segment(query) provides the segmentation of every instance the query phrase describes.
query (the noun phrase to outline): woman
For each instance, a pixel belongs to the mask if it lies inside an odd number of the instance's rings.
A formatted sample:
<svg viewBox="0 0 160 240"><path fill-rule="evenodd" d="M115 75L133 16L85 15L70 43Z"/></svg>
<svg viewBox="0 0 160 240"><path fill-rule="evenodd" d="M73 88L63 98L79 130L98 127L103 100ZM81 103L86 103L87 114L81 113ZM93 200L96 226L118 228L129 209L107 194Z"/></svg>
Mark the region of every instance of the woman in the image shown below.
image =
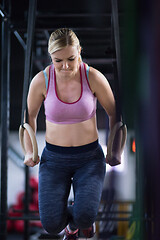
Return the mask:
<svg viewBox="0 0 160 240"><path fill-rule="evenodd" d="M50 233L59 233L65 228L64 239L74 239L78 238L78 232L80 228L87 238L94 236L94 223L97 214L101 196L105 174L105 169L106 161L101 147L98 142L98 133L96 123L96 104L97 98L109 117L109 125L111 130L115 123L115 102L114 97L108 82L104 76L97 70L84 63L81 58L81 48L78 38L72 30L64 28L57 30L51 34L48 46L48 50L52 60L52 64L43 71L39 72L33 79L30 85L28 96L28 122L36 133L36 120L42 102L44 102L46 119L46 144L41 157L39 172L39 207L40 217L43 227ZM32 160L32 149L30 141L26 133L25 138L27 153L25 157L24 163L28 166L32 167L39 163L39 158L35 164ZM74 203L71 207L67 205L71 184L73 185L74 197Z"/></svg>

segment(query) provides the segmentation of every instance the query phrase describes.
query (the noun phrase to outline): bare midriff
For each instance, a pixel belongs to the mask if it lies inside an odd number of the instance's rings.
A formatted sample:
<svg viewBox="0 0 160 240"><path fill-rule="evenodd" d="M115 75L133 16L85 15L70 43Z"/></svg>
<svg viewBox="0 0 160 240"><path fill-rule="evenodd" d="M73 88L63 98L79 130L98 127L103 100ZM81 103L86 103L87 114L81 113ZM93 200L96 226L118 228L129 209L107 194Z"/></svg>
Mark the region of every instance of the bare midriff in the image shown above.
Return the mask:
<svg viewBox="0 0 160 240"><path fill-rule="evenodd" d="M98 134L96 122L96 116L95 116L90 119L79 123L69 124L57 124L50 122L46 120L46 140L48 143L60 146L64 146L68 147L75 146L80 146L88 144L97 140L98 138Z"/></svg>

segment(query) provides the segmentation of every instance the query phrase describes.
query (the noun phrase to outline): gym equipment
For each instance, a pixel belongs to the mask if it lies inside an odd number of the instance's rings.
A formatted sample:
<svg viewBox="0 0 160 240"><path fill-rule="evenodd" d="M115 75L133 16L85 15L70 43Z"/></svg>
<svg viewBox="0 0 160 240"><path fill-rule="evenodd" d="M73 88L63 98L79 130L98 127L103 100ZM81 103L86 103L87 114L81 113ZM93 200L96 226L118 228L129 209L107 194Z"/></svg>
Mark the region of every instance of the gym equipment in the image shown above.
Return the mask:
<svg viewBox="0 0 160 240"><path fill-rule="evenodd" d="M25 66L24 73L23 94L22 106L21 121L21 125L19 129L19 132L20 142L22 146L23 151L25 151L24 140L24 130L27 131L30 137L32 145L33 151L33 161L36 161L38 158L38 151L35 134L34 134L33 130L29 124L27 124L28 117L27 106L27 94L31 75L32 57L32 53L33 39L35 27L36 12L37 4L37 0L30 0L29 3L28 19L27 30L27 38L25 56ZM29 169L26 165L25 170L25 195L24 214L26 215L26 219L24 219L24 239L27 240L29 239L29 220L31 219L29 215L29 194L30 196L29 189Z"/></svg>
<svg viewBox="0 0 160 240"><path fill-rule="evenodd" d="M110 133L108 140L107 147L107 152L106 161L109 165L113 166L117 165L121 163L121 155L123 151L126 142L127 134L127 129L126 125L121 122L117 122L114 126Z"/></svg>
<svg viewBox="0 0 160 240"><path fill-rule="evenodd" d="M24 152L25 155L26 151L24 143L24 131L25 129L28 133L31 140L33 151L33 155L32 159L35 163L37 161L38 157L38 149L36 139L34 132L32 128L27 122L27 95L30 77L31 72L32 48L33 37L35 24L35 20L36 4L37 4L36 0L34 1L30 1L29 8L28 22L27 33L27 45L25 59L24 79L23 91L22 110L21 121L21 125L19 128L19 137L20 143Z"/></svg>
<svg viewBox="0 0 160 240"><path fill-rule="evenodd" d="M107 151L106 162L111 166L115 166L121 163L121 155L123 151L126 142L127 134L127 128L125 124L123 124L121 120L123 120L122 114L121 103L120 91L121 75L121 69L120 48L120 35L119 31L118 12L118 8L117 1L115 0L111 0L112 14L112 37L111 41L114 42L115 51L117 60L116 63L113 63L114 76L115 82L116 80L115 88L115 92L116 112L116 121L117 121L115 125L111 131L109 135L107 146Z"/></svg>
<svg viewBox="0 0 160 240"><path fill-rule="evenodd" d="M6 228L7 206L7 189L8 171L7 173L8 165L8 137L9 133L10 113L10 91L9 93L10 87L10 52L11 46L10 42L11 36L9 28L10 23L9 19L10 11L10 5L8 1L1 1L1 5L7 9L9 13L8 15L3 9L0 11L1 29L1 51L2 55L1 60L1 117L0 124L1 122L0 141L0 148L1 152L0 161L0 167L1 171L0 174L1 178L0 183L0 239L6 240L6 232L7 226Z"/></svg>
<svg viewBox="0 0 160 240"><path fill-rule="evenodd" d="M33 154L32 159L34 163L35 161L35 164L38 158L38 148L36 139L35 134L33 130L29 124L27 123L23 123L23 125L20 125L19 130L19 138L21 146L23 150L24 154L26 154L26 151L24 141L24 130L26 130L27 131L29 136L31 140L33 150Z"/></svg>

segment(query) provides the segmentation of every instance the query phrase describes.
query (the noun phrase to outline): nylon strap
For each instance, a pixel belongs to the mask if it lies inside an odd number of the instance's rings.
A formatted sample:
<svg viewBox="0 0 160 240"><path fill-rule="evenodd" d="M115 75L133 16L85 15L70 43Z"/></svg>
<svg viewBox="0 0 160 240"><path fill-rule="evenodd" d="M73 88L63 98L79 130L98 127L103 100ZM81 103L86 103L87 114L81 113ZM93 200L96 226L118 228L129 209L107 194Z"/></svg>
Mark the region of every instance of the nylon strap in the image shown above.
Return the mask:
<svg viewBox="0 0 160 240"><path fill-rule="evenodd" d="M22 105L21 122L22 127L25 120L26 123L28 117L27 110L27 97L30 80L31 75L32 57L33 40L35 25L36 12L37 0L30 0L29 3L28 19L27 32L27 40L25 54L25 60L24 77L23 90Z"/></svg>

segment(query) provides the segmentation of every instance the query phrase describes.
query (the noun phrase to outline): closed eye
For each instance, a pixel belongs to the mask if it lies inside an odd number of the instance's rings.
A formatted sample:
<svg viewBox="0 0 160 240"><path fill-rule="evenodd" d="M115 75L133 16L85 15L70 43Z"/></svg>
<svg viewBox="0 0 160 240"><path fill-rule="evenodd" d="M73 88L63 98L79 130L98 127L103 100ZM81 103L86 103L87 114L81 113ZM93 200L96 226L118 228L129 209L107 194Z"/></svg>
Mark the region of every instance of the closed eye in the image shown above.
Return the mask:
<svg viewBox="0 0 160 240"><path fill-rule="evenodd" d="M61 62L63 60L58 59L54 61L58 62Z"/></svg>
<svg viewBox="0 0 160 240"><path fill-rule="evenodd" d="M74 61L76 59L74 58L71 58L67 60L71 61Z"/></svg>

